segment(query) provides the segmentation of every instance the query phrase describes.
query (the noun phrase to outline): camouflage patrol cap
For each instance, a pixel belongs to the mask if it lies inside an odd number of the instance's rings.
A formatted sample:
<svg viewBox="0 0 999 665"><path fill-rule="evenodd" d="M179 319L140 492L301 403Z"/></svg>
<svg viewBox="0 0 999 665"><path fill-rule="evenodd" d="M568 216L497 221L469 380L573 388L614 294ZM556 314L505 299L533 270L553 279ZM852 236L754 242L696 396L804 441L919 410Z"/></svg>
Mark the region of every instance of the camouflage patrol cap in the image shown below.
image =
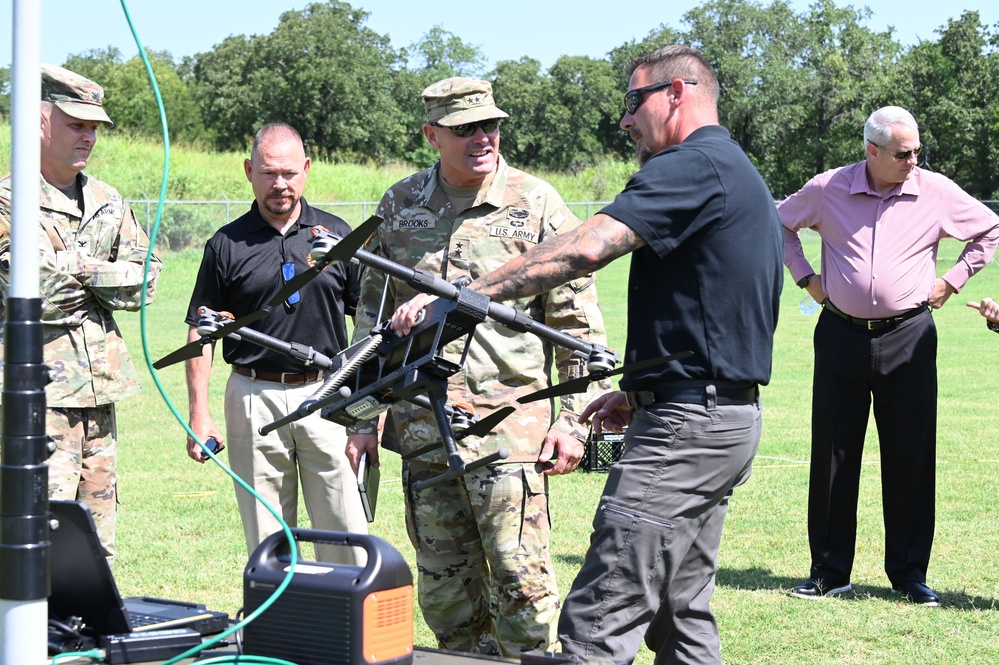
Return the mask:
<svg viewBox="0 0 999 665"><path fill-rule="evenodd" d="M104 95L102 87L95 82L59 66L42 64L42 86L41 99L52 103L68 115L79 120L98 121L110 127L115 126L102 107Z"/></svg>
<svg viewBox="0 0 999 665"><path fill-rule="evenodd" d="M496 118L505 118L509 115L496 107L490 82L462 77L455 77L439 81L423 90L422 95L427 113L428 122L446 126L453 126Z"/></svg>

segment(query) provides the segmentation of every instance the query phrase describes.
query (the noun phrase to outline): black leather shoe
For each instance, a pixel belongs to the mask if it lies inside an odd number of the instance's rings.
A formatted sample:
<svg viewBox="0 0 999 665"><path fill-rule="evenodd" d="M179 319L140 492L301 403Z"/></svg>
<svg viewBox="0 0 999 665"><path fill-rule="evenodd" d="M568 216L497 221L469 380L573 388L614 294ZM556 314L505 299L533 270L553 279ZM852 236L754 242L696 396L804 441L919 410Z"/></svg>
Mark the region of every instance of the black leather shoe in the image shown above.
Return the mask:
<svg viewBox="0 0 999 665"><path fill-rule="evenodd" d="M818 599L843 593L851 590L852 586L849 581L831 582L821 578L811 578L802 584L793 588L790 593L790 596L807 599Z"/></svg>
<svg viewBox="0 0 999 665"><path fill-rule="evenodd" d="M923 583L913 581L904 583L892 589L892 593L899 593L903 595L905 599L915 604L928 607L940 607L940 598L935 592Z"/></svg>

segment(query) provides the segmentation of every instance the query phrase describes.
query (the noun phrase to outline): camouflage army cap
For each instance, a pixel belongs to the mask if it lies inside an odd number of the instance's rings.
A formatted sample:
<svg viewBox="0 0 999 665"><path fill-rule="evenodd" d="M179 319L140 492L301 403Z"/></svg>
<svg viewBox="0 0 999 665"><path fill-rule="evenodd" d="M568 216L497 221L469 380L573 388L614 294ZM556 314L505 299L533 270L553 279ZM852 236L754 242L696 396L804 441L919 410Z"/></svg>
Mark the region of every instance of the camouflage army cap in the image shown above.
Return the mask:
<svg viewBox="0 0 999 665"><path fill-rule="evenodd" d="M42 64L42 100L51 102L66 114L79 120L98 121L110 127L115 126L102 107L104 94L101 86L94 82L71 71L55 65Z"/></svg>
<svg viewBox="0 0 999 665"><path fill-rule="evenodd" d="M486 81L460 77L455 77L436 82L424 90L422 94L429 122L445 126L453 126L490 119L509 117L506 113L496 107L490 83Z"/></svg>

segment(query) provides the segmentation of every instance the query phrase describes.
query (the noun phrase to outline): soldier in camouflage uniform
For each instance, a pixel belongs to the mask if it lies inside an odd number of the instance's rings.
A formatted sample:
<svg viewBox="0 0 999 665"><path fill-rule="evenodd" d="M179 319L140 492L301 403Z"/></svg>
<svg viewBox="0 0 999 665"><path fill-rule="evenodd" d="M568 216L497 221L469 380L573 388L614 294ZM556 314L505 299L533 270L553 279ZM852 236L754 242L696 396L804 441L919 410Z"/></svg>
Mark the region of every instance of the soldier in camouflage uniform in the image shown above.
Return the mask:
<svg viewBox="0 0 999 665"><path fill-rule="evenodd" d="M558 414L551 400L524 404L486 437L470 437L458 443L463 460L469 463L504 447L511 451L508 460L417 491L413 485L448 469L442 446L421 454L417 451L441 439L432 413L403 401L391 406L382 443L402 454L408 531L417 554L419 599L423 615L443 648L511 657L528 650L558 650L556 629L560 603L549 550L550 528L547 476L571 472L580 461L588 432L576 422L578 408L588 403L587 394L564 397ZM439 163L394 185L382 199L377 214L385 220L366 249L403 265L426 270L448 281L485 274L543 240L579 224L551 185L507 165L498 153L499 119L508 116L495 106L489 82L455 77L441 81L422 91L429 121L422 129L431 146L440 151ZM516 333L497 323L478 324L463 369L449 378L448 402L470 405L482 417L548 385L553 362L562 382L585 374L584 362L563 348L554 348L533 335ZM594 343L605 343L604 328L592 275L542 295L510 303L545 324ZM368 268L363 275L354 341L363 338L375 323L384 279ZM347 452L354 464L364 451L377 463L376 422L352 426ZM390 282L385 317L418 294L411 286ZM446 358L460 363L461 340L445 348Z"/></svg>
<svg viewBox="0 0 999 665"><path fill-rule="evenodd" d="M145 260L150 242L121 195L113 187L83 173L100 124L114 126L102 107L103 89L96 83L58 66L42 65L42 81L39 239L44 359L54 378L46 388L46 432L57 445L49 460L49 498L85 501L91 509L107 558L112 563L115 551L117 437L114 402L141 391L140 380L112 315L115 310L137 311L141 305ZM0 287L5 300L10 286L10 175L0 180ZM150 265L147 302L151 302L161 262L154 256ZM6 316L0 305L0 323Z"/></svg>

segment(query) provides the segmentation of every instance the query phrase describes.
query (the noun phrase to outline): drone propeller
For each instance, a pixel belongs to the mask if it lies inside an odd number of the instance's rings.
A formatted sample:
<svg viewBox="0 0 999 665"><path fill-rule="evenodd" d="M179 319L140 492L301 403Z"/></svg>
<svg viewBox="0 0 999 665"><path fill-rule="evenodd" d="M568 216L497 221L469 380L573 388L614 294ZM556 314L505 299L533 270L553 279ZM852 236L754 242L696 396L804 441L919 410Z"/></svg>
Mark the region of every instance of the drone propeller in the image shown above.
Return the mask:
<svg viewBox="0 0 999 665"><path fill-rule="evenodd" d="M516 410L514 406L507 406L498 410L458 433L455 434L455 439L460 440L470 436L484 436L508 416Z"/></svg>
<svg viewBox="0 0 999 665"><path fill-rule="evenodd" d="M372 216L345 237L333 243L330 249L308 270L290 280L262 309L226 324L210 334L188 344L154 363L153 368L160 369L201 355L204 344L220 339L261 318L269 312L271 307L276 307L308 283L328 265L335 261L348 262L354 255L368 240L383 220L379 217Z"/></svg>
<svg viewBox="0 0 999 665"><path fill-rule="evenodd" d="M609 371L597 372L550 387L525 396L518 399L518 403L526 403L576 393L583 392L589 383L622 373L635 371L685 358L694 354L690 350L631 364Z"/></svg>
<svg viewBox="0 0 999 665"><path fill-rule="evenodd" d="M202 337L198 340L191 342L152 364L155 369L162 369L173 364L195 358L202 354L203 346L208 343L222 338L250 324L263 317L269 312L269 308L265 308L225 324L213 332Z"/></svg>
<svg viewBox="0 0 999 665"><path fill-rule="evenodd" d="M372 216L345 237L335 242L331 247L325 254L316 259L312 267L288 281L285 285L267 304L272 307L278 306L317 276L331 263L338 261L347 263L354 255L368 240L374 233L383 220L377 216Z"/></svg>

